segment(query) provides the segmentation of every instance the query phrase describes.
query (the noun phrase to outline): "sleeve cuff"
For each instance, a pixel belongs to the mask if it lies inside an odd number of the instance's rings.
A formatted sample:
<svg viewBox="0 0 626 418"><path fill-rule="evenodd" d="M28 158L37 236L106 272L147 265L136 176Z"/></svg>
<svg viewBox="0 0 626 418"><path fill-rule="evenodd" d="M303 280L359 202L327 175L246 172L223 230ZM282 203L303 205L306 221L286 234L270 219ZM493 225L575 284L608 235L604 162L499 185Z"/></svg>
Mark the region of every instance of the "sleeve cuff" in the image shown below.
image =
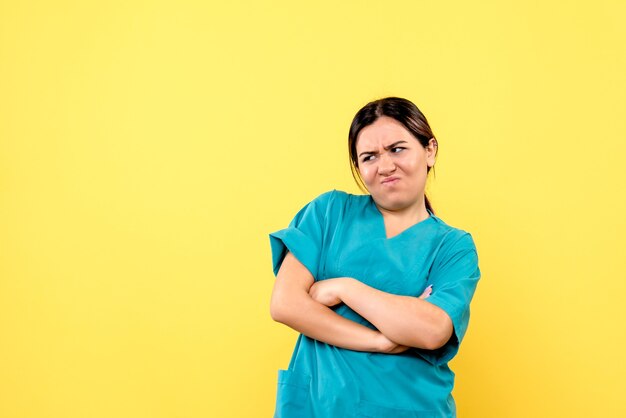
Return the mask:
<svg viewBox="0 0 626 418"><path fill-rule="evenodd" d="M272 254L273 272L276 277L288 249L309 271L316 280L318 273L318 256L319 252L313 240L296 228L294 227L289 227L269 234Z"/></svg>

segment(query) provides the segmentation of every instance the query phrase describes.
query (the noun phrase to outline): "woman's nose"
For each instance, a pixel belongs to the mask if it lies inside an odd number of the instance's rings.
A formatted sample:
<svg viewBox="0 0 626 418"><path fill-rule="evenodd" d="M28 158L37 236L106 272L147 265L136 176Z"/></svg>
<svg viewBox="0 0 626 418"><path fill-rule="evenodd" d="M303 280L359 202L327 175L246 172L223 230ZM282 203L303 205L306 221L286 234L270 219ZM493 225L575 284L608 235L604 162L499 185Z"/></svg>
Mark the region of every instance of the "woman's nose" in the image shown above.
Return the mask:
<svg viewBox="0 0 626 418"><path fill-rule="evenodd" d="M384 153L380 155L378 169L379 173L384 174L392 172L396 169L396 166L393 160L388 154L389 153Z"/></svg>

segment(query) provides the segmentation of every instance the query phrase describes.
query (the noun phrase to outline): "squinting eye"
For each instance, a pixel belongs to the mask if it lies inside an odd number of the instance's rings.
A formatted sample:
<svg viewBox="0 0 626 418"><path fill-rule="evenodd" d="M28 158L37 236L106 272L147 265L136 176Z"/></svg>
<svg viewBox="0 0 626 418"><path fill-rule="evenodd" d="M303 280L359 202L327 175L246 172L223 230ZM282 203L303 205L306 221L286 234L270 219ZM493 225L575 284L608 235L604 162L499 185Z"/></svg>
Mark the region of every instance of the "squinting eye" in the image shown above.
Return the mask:
<svg viewBox="0 0 626 418"><path fill-rule="evenodd" d="M397 149L402 150L406 148L402 147L395 147L393 148L392 149L392 150Z"/></svg>
<svg viewBox="0 0 626 418"><path fill-rule="evenodd" d="M363 158L362 162L365 162L369 161L370 158L374 156L365 156L367 157Z"/></svg>

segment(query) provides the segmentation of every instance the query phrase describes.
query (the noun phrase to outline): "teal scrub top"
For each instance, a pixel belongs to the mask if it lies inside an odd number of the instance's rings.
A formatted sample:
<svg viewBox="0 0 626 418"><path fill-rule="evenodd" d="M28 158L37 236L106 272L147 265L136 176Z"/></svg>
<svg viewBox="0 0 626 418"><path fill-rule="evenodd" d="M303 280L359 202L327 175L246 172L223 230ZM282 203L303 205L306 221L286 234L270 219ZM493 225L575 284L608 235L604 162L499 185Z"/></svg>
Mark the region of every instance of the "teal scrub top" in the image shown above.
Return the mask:
<svg viewBox="0 0 626 418"><path fill-rule="evenodd" d="M339 277L352 277L372 287L392 294L419 297L428 285L433 284L432 294L425 300L443 309L451 318L454 328L453 337L442 347L435 350L412 348L400 354L392 354L354 351L327 344L300 334L287 370L279 370L275 418L345 417L456 417L456 406L452 394L455 374L447 364L454 357L467 330L470 313L470 304L480 277L476 247L470 233L448 225L429 210L430 217L411 226L395 236L387 238L383 217L370 195L355 195L334 189L320 195L300 209L286 228L269 234L274 274L276 275L288 249L309 270L316 281ZM343 303L330 308L340 315L374 329L373 325Z"/></svg>

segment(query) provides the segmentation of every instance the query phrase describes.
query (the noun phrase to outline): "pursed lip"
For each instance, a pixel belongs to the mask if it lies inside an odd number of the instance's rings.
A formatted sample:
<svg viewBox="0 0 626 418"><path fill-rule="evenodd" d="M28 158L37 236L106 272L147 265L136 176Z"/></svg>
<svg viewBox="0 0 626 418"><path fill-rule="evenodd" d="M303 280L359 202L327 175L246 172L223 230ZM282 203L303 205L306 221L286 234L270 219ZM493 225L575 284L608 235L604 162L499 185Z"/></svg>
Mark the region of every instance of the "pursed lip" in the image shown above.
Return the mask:
<svg viewBox="0 0 626 418"><path fill-rule="evenodd" d="M399 180L399 178L397 177L388 177L381 181L381 185L382 184L395 180Z"/></svg>

